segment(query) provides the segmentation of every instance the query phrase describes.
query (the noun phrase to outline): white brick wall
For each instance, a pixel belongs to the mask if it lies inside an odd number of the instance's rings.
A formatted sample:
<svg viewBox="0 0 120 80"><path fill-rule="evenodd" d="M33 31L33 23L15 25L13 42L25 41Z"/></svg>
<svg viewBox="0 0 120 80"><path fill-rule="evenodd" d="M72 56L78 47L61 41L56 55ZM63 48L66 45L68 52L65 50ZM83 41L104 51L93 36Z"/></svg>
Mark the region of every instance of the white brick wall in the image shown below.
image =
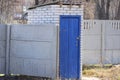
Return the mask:
<svg viewBox="0 0 120 80"><path fill-rule="evenodd" d="M79 7L80 6L73 5L70 9L70 6L66 5L62 5L62 7L59 6L61 5L46 5L48 6L38 7L36 8L28 11L28 24L59 24L59 16L62 15L81 15L82 21L83 19L83 6Z"/></svg>

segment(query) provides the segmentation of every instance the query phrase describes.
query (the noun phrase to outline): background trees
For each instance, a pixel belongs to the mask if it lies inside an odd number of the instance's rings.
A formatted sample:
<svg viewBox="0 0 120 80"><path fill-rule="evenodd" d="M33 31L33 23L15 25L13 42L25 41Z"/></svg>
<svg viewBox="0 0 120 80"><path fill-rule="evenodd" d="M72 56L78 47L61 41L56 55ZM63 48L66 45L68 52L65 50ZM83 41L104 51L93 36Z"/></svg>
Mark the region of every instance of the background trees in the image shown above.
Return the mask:
<svg viewBox="0 0 120 80"><path fill-rule="evenodd" d="M100 19L109 20L107 19L114 20L120 20L120 0L83 0L84 2L84 19ZM23 20L22 20L24 16L25 12L24 14L25 9L26 9L31 6L36 5L40 3L43 3L47 1L51 1L49 0L0 0L0 24L9 23L14 23L16 18L18 20L16 20L17 22L15 23L22 23Z"/></svg>
<svg viewBox="0 0 120 80"><path fill-rule="evenodd" d="M0 24L13 23L15 24L20 23L26 23L26 19L24 18L26 15L26 11L28 7L35 5L34 0L0 0Z"/></svg>
<svg viewBox="0 0 120 80"><path fill-rule="evenodd" d="M11 23L12 19L13 11L13 0L0 0L0 23Z"/></svg>
<svg viewBox="0 0 120 80"><path fill-rule="evenodd" d="M115 19L119 20L120 18L120 0L85 0L85 12L83 13L85 13L84 17L86 18L84 19L100 19L109 20L107 19L113 20L117 20Z"/></svg>

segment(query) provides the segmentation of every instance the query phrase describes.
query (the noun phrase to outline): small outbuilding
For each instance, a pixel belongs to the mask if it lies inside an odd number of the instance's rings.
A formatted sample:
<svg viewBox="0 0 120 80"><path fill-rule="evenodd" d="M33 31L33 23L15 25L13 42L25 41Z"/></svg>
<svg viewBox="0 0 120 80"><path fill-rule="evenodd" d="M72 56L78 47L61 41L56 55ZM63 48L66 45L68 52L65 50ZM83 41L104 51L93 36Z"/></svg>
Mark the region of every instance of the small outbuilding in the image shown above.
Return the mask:
<svg viewBox="0 0 120 80"><path fill-rule="evenodd" d="M53 0L42 4L39 4L33 7L29 8L28 13L28 24L53 24L57 26L59 30L58 37L58 50L56 58L56 74L55 72L56 78L67 79L80 79L81 77L81 72L82 68L81 61L81 54L80 43L81 27L83 19L83 7L81 3L81 0L63 0L61 1L57 0Z"/></svg>

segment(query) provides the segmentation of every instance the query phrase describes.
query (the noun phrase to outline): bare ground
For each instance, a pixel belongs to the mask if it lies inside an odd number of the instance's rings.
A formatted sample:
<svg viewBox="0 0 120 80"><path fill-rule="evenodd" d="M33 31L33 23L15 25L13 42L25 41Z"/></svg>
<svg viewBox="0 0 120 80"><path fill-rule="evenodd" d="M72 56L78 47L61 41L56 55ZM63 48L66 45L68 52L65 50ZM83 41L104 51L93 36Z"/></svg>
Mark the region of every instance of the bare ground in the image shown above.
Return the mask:
<svg viewBox="0 0 120 80"><path fill-rule="evenodd" d="M95 77L100 79L101 80L120 80L120 65L114 65L110 67L99 68L101 67L97 68L89 68L88 70L88 68L83 70L83 76L88 77ZM93 80L95 79L91 79L89 80ZM87 80L87 79L86 78L86 80Z"/></svg>
<svg viewBox="0 0 120 80"><path fill-rule="evenodd" d="M82 80L120 80L120 65L111 65L113 66L102 67L104 68L100 67L82 67L84 68L83 71L83 76ZM0 77L0 80L52 80L49 78L36 77L28 76L12 76L10 77Z"/></svg>

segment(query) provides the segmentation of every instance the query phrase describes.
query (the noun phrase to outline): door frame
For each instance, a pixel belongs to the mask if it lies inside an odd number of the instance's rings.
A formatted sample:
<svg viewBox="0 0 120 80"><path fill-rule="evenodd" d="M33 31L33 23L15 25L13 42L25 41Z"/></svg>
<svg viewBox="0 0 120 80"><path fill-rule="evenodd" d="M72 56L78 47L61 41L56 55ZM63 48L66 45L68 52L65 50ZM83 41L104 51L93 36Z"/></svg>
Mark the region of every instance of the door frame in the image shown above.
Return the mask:
<svg viewBox="0 0 120 80"><path fill-rule="evenodd" d="M58 53L57 57L58 55L57 59L58 57L57 62L57 68L58 66L57 73L57 79L58 77L61 78L60 75L60 29L61 25L60 22L62 18L78 18L79 20L79 39L80 37L79 44L79 72L80 70L79 75L79 79L83 78L82 77L82 60L81 47L81 25L82 27L81 22L81 15L61 15L59 16L59 20L58 33Z"/></svg>

